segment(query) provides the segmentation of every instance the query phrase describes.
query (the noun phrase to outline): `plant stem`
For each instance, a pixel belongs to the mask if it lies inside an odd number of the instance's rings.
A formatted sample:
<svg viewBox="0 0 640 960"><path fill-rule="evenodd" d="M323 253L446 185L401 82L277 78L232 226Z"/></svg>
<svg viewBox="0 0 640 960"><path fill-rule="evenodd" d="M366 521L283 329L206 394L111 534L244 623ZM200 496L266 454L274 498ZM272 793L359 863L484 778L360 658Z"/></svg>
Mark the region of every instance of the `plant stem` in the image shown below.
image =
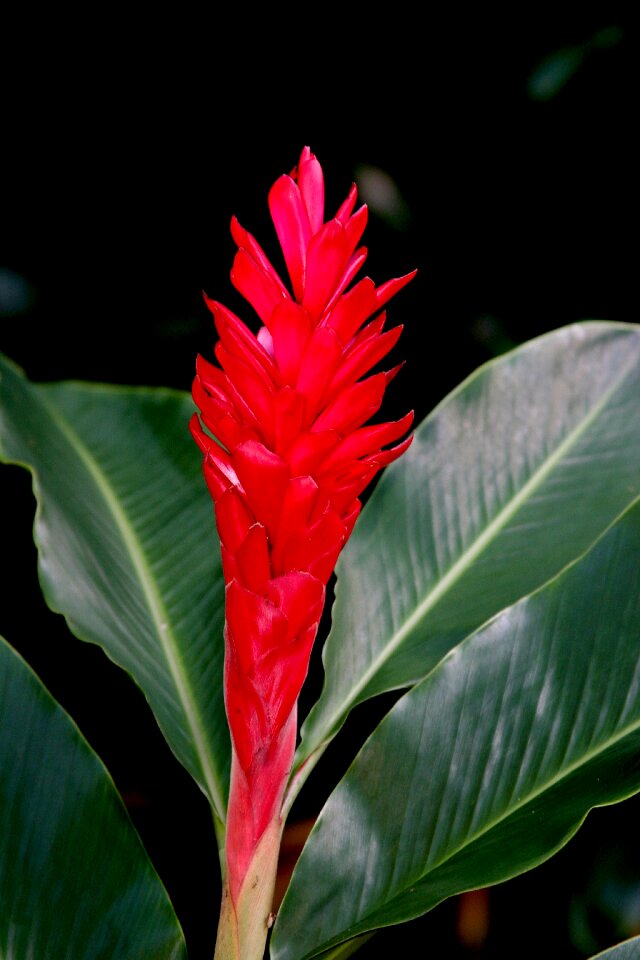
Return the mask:
<svg viewBox="0 0 640 960"><path fill-rule="evenodd" d="M229 885L225 878L221 911L214 960L263 960L271 919L271 909L276 878L283 823L278 816L268 826L260 839L234 902Z"/></svg>

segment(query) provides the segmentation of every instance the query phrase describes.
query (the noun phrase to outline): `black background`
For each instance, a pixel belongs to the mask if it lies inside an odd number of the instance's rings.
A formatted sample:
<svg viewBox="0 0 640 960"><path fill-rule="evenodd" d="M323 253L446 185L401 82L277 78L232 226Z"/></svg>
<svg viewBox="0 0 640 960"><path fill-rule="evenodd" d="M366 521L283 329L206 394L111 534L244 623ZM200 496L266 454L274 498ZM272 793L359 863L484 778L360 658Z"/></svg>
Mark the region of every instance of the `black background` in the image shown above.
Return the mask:
<svg viewBox="0 0 640 960"><path fill-rule="evenodd" d="M310 146L325 169L328 214L337 207L356 178L370 207L367 271L377 283L417 267L418 277L389 304L390 320L406 325L399 348L407 363L388 393L389 418L413 406L419 419L481 362L533 336L579 319L637 322L637 32L627 6L599 3L577 13L519 6L507 15L489 10L390 8L230 10L191 15L187 8L147 16L114 9L5 17L1 179L0 347L35 380L79 379L190 388L196 353L212 357L213 327L201 290L245 314L228 280L234 249L227 226L233 213L275 257L275 237L265 201L270 184ZM2 511L10 568L0 615L0 631L28 658L107 763L176 906L194 960L212 956L219 883L206 803L166 747L139 691L97 650L76 641L40 599L30 535L34 507L28 477L16 468L3 468ZM426 918L378 935L378 945L426 956L491 958L539 956L582 958L640 929L637 801L592 813L574 841L549 863L489 892L489 932L482 946L465 946L457 931L460 902L447 903ZM391 177L401 200L386 217L363 186L372 167ZM343 763L339 742L326 767L326 784ZM355 739L371 718L364 711L350 732Z"/></svg>

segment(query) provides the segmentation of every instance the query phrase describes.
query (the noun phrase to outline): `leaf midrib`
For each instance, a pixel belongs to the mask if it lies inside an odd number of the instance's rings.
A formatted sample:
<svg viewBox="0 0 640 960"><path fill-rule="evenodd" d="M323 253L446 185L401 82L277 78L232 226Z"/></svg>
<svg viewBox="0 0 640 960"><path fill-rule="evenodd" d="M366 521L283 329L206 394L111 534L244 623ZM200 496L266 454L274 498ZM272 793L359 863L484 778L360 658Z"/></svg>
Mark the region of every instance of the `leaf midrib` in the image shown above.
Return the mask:
<svg viewBox="0 0 640 960"><path fill-rule="evenodd" d="M317 733L312 739L303 756L309 758L333 732L359 695L419 623L463 575L476 558L482 553L537 488L541 485L556 465L594 421L626 379L637 360L634 354L616 381L603 395L587 416L566 436L547 459L543 461L516 495L509 500L480 535L470 545L417 606L412 614L407 618L352 688L348 697L343 698L339 707L323 725L324 734L318 739ZM476 374L479 376L485 372L482 367ZM460 386L467 386L472 377Z"/></svg>
<svg viewBox="0 0 640 960"><path fill-rule="evenodd" d="M640 718L623 728L616 734L603 741L597 748L587 751L577 760L569 764L556 774L517 802L505 809L504 813L487 822L482 829L476 831L462 843L452 849L448 854L429 866L427 870L411 882L419 882L451 859L507 820L529 804L536 800L574 774L587 766L592 762L622 741L640 730Z"/></svg>
<svg viewBox="0 0 640 960"><path fill-rule="evenodd" d="M428 869L406 881L389 899L378 903L374 908L358 919L352 925L375 921L375 914L379 909L386 908L395 900L402 897L408 888L424 881L427 877L467 848L471 846L492 830L508 820L520 810L587 765L621 741L640 730L640 717L613 736L600 743L598 747L586 752L577 760L563 768L555 775L508 808L502 814L487 822L484 826L465 838L463 842L447 851L441 858L428 865ZM330 947L320 945L317 949L322 950Z"/></svg>
<svg viewBox="0 0 640 960"><path fill-rule="evenodd" d="M138 578L163 653L193 740L194 746L216 814L222 818L224 811L223 792L219 783L216 768L202 732L204 725L190 684L181 662L177 640L170 625L171 621L156 586L146 554L136 537L134 528L121 506L116 494L106 475L69 422L43 392L39 391L42 402L47 408L50 415L80 459L96 484L114 520Z"/></svg>

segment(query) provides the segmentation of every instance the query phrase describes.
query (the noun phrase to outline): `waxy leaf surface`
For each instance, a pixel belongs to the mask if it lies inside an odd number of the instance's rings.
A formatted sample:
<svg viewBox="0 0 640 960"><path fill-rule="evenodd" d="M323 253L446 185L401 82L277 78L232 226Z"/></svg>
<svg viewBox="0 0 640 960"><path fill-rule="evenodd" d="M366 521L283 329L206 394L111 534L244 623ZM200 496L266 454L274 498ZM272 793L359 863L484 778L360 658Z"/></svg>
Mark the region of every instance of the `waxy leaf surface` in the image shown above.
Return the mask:
<svg viewBox="0 0 640 960"><path fill-rule="evenodd" d="M193 406L189 395L161 389L123 388L82 383L32 384L10 363L0 357L0 457L31 470L37 506L34 535L39 555L39 574L45 598L53 610L63 613L76 636L101 645L110 657L130 673L144 693L171 748L206 793L220 818L224 818L230 751L222 688L224 590L211 503L201 473L201 460L187 429Z"/></svg>
<svg viewBox="0 0 640 960"><path fill-rule="evenodd" d="M506 609L451 651L429 676L400 698L365 744L347 774L330 797L303 850L276 923L273 960L297 960L319 956L335 944L364 932L422 915L448 896L502 881L535 866L556 852L576 831L591 807L620 801L640 788L640 507L638 500L583 556L539 590Z"/></svg>
<svg viewBox="0 0 640 960"><path fill-rule="evenodd" d="M304 724L298 764L332 738L354 705L384 691L406 687L420 680L453 646L497 612L546 581L587 548L640 491L640 326L587 321L549 333L480 368L434 410L418 429L411 449L396 463L389 467L363 512L337 566L337 585L331 633L324 647L325 684L320 698Z"/></svg>
<svg viewBox="0 0 640 960"><path fill-rule="evenodd" d="M183 935L165 890L151 864L108 773L66 713L60 708L25 662L0 637L0 957L10 960L112 960L187 960Z"/></svg>

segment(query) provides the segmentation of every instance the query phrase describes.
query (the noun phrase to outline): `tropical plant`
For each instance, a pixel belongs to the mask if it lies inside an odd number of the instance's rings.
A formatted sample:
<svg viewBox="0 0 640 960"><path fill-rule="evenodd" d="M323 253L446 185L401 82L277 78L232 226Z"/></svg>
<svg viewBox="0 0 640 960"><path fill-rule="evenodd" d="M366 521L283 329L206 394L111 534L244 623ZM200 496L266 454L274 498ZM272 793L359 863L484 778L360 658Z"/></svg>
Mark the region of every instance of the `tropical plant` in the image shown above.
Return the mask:
<svg viewBox="0 0 640 960"><path fill-rule="evenodd" d="M355 186L334 217L324 221L324 178L316 157L305 147L295 170L275 181L268 200L291 284L284 283L253 236L232 220L238 251L230 277L262 321L257 333L218 301L209 301L218 334L215 365L199 357L193 393L77 382L31 383L7 357L0 360L0 455L31 471L37 504L34 532L43 596L78 638L99 645L141 688L167 743L209 801L219 845L224 896L218 924L217 960L344 958L365 945L377 930L422 916L448 897L498 883L541 864L567 843L593 807L625 800L640 789L640 326L594 321L576 323L527 342L475 371L407 436L413 416L370 425L399 366L377 367L396 346L402 329L385 330L384 306L414 274L381 284L355 279L365 260L366 207L356 208ZM23 958L175 958L187 956L179 921L108 773L76 727L9 643L1 643L0 663L0 956ZM318 814L277 912L271 911L282 832L292 806L355 707L392 692L393 700ZM297 706L335 568L335 599L323 652L324 688L299 729ZM630 940L600 956L622 960L640 955L639 941ZM377 484L361 512L362 494L375 477Z"/></svg>

